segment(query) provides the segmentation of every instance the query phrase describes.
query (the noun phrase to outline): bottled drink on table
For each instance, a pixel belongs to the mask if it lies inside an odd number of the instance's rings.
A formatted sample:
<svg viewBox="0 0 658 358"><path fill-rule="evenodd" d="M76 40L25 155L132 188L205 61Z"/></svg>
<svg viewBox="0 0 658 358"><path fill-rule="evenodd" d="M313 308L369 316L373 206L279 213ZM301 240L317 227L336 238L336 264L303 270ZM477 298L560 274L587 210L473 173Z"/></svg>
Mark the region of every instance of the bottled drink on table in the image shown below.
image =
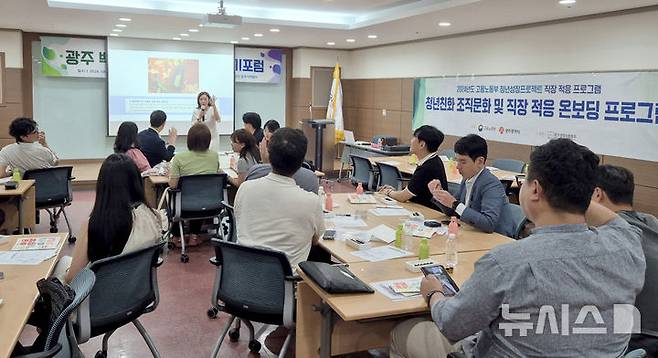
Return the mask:
<svg viewBox="0 0 658 358"><path fill-rule="evenodd" d="M452 269L457 266L458 260L458 256L457 242L457 238L456 234L450 233L447 235L445 251L446 252L445 265L446 269Z"/></svg>
<svg viewBox="0 0 658 358"><path fill-rule="evenodd" d="M402 248L403 228L403 224L398 224L398 225L395 232L395 246L398 248Z"/></svg>
<svg viewBox="0 0 658 358"><path fill-rule="evenodd" d="M327 192L325 195L325 197L324 206L326 211L332 211L333 207L333 201L332 194L331 192Z"/></svg>
<svg viewBox="0 0 658 358"><path fill-rule="evenodd" d="M325 211L327 211L326 204L326 195L323 186L320 185L318 189L318 195L322 204L324 212Z"/></svg>
<svg viewBox="0 0 658 358"><path fill-rule="evenodd" d="M429 259L429 246L427 238L422 238L419 247L419 254L418 256L419 260Z"/></svg>
<svg viewBox="0 0 658 358"><path fill-rule="evenodd" d="M457 236L459 231L459 226L457 220L458 219L454 216L452 216L450 222L448 226L448 233L451 233Z"/></svg>
<svg viewBox="0 0 658 358"><path fill-rule="evenodd" d="M362 183L359 182L356 188L356 194L360 195L364 193L364 189L363 188Z"/></svg>

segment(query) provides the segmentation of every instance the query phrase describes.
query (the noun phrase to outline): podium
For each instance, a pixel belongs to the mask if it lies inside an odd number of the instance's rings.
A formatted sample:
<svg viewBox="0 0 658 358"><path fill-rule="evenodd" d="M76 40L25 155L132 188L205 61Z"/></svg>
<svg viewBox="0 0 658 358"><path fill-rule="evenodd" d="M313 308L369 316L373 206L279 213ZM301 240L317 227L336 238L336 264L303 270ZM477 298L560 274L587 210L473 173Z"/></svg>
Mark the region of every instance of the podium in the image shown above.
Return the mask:
<svg viewBox="0 0 658 358"><path fill-rule="evenodd" d="M303 127L303 131L308 140L308 146L305 158L308 161L312 161L318 170L323 172L328 173L334 170L334 160L336 151L335 138L335 124L334 120L320 119L310 119L304 121Z"/></svg>

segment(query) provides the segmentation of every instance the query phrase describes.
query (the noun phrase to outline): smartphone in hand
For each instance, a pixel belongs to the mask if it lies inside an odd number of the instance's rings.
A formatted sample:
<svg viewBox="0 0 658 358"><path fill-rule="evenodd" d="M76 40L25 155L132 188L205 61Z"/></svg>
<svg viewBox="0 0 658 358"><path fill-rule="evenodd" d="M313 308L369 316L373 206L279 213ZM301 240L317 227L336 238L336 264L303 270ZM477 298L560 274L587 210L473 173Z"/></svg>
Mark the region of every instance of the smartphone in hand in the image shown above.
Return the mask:
<svg viewBox="0 0 658 358"><path fill-rule="evenodd" d="M460 290L449 274L443 265L434 265L430 266L421 267L421 270L425 276L433 275L443 284L444 290L444 296L448 297L453 296Z"/></svg>

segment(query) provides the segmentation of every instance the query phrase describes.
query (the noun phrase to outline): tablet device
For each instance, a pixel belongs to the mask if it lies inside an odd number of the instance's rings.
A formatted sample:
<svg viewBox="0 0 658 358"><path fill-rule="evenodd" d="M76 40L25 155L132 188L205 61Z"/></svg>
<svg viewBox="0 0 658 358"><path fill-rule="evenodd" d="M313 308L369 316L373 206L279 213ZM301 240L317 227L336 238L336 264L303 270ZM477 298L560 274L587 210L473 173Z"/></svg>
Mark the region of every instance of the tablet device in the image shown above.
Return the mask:
<svg viewBox="0 0 658 358"><path fill-rule="evenodd" d="M444 296L448 297L453 296L459 291L459 288L450 276L443 265L435 265L433 266L429 266L421 267L421 270L425 276L433 275L442 282L444 289Z"/></svg>

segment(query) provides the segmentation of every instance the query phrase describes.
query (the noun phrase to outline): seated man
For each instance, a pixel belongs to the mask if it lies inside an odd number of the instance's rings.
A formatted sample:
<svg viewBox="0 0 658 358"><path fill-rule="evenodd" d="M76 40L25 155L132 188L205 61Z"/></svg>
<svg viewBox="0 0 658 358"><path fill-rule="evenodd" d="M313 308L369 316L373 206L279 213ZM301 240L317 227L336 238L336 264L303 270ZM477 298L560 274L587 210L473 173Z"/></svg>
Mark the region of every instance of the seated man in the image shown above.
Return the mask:
<svg viewBox="0 0 658 358"><path fill-rule="evenodd" d="M151 112L150 119L150 128L141 131L138 136L141 150L144 155L147 159L151 167L155 166L163 161L170 161L174 155L177 132L173 127L169 129L167 144L167 146L160 136L160 132L164 129L167 118L165 112L159 110Z"/></svg>
<svg viewBox="0 0 658 358"><path fill-rule="evenodd" d="M596 185L592 199L615 212L631 225L641 230L642 234L642 244L646 261L645 284L635 301L635 305L641 314L641 334L632 334L629 346L629 350L641 348L646 349L648 357L658 357L658 284L655 283L658 276L658 219L652 215L635 211L633 207L634 187L634 176L628 169L609 165L602 165L597 168Z"/></svg>
<svg viewBox="0 0 658 358"><path fill-rule="evenodd" d="M433 208L432 199L432 194L427 185L433 180L438 180L443 188L447 188L447 182L446 175L443 163L436 152L444 139L443 133L434 127L427 125L423 125L416 129L413 134L410 144L410 152L418 158L418 166L405 189L397 191L392 186L384 185L379 191L400 202L405 202L410 200L428 207Z"/></svg>
<svg viewBox="0 0 658 358"><path fill-rule="evenodd" d="M7 171L8 167L19 172L21 176L28 170L47 168L57 165L58 159L56 155L49 147L46 141L45 132L39 132L37 123L33 119L29 118L19 117L12 121L9 128L9 134L15 138L16 142L8 145L0 150L0 178L12 175Z"/></svg>
<svg viewBox="0 0 658 358"><path fill-rule="evenodd" d="M432 180L428 186L433 196L435 201L444 213L450 216L459 216L461 220L470 224L487 233L495 231L505 234L513 232L511 219L501 215L503 208L508 201L503 184L486 167L486 162L488 150L486 141L481 137L472 133L459 139L453 147L456 153L457 169L463 178L456 199L439 180Z"/></svg>
<svg viewBox="0 0 658 358"><path fill-rule="evenodd" d="M322 205L318 196L302 189L297 185L292 177L300 168L307 149L307 140L300 130L288 128L281 128L272 135L268 147L269 158L273 171L265 177L244 182L238 189L235 199L235 217L237 225L238 243L245 245L266 247L284 252L295 269L299 263L307 260L312 244L316 244L324 231L324 219L322 211Z"/></svg>
<svg viewBox="0 0 658 358"><path fill-rule="evenodd" d="M454 297L444 297L442 284L433 275L421 280L421 293L427 300L430 307L432 320L416 319L400 323L392 333L391 357L446 357L446 353L461 350L469 357L620 357L624 352L631 334L614 332L613 327L617 321L613 318L620 305L632 305L644 282L645 262L638 230L606 208L590 201L594 188L598 157L588 149L567 139L555 139L535 149L531 154L529 172L520 192L520 203L527 217L537 225L530 237L494 248L475 263L474 271Z"/></svg>
<svg viewBox="0 0 658 358"><path fill-rule="evenodd" d="M257 164L251 167L247 172L245 180L251 180L260 178L266 176L272 171L272 167L269 163L269 156L267 146L274 132L279 129L279 124L274 120L268 120L264 126L264 138L259 147L262 164ZM319 180L313 171L302 167L292 176L296 183L304 190L317 194L319 187Z"/></svg>
<svg viewBox="0 0 658 358"><path fill-rule="evenodd" d="M258 144L260 144L264 137L263 129L262 131L261 126L261 118L259 114L254 112L245 112L242 118L244 124L244 128L255 137Z"/></svg>

